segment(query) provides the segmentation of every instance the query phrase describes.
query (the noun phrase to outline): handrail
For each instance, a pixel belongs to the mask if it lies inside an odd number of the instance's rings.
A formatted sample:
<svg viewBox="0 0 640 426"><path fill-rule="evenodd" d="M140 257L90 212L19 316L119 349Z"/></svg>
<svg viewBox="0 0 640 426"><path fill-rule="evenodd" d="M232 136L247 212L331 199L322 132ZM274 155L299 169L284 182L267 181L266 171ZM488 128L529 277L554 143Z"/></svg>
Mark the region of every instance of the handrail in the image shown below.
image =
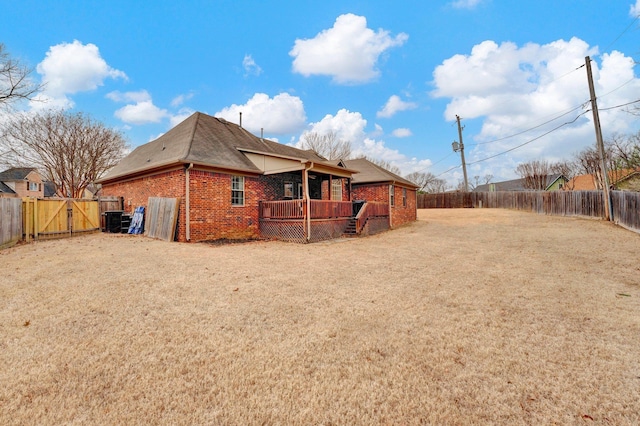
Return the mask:
<svg viewBox="0 0 640 426"><path fill-rule="evenodd" d="M260 219L304 219L306 216L306 202L300 198L295 200L269 201L260 201L259 206L259 215ZM347 201L310 200L311 213L310 218L315 219L345 218L349 218L353 216L352 203Z"/></svg>

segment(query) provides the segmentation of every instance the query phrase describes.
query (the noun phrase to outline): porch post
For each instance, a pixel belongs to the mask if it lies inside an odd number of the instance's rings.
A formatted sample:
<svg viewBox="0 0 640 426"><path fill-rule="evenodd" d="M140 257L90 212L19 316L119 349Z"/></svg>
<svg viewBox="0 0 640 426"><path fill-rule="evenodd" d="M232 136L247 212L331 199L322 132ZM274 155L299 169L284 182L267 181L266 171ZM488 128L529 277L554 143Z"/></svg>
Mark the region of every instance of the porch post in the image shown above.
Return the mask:
<svg viewBox="0 0 640 426"><path fill-rule="evenodd" d="M328 189L329 195L328 193L329 198L327 198L331 201L333 199L332 196L333 196L332 191L332 185L333 187L332 180L332 176L330 173L329 175Z"/></svg>
<svg viewBox="0 0 640 426"><path fill-rule="evenodd" d="M307 233L306 237L307 241L310 241L311 235L311 217L310 219L311 213L310 207L309 184L309 179L308 168L305 164L305 168L303 172L304 195L306 203L306 209L305 218L307 226ZM313 162L311 166L313 166Z"/></svg>

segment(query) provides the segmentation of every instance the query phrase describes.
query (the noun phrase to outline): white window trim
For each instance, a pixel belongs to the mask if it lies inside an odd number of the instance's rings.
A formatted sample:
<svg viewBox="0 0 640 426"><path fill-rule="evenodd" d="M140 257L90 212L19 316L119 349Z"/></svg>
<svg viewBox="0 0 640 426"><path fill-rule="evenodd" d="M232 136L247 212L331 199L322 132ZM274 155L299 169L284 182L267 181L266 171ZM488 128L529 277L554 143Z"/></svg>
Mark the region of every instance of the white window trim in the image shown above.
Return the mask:
<svg viewBox="0 0 640 426"><path fill-rule="evenodd" d="M232 207L244 207L246 202L245 185L245 180L244 176L233 175L231 178L231 203ZM240 192L242 195L242 203L238 203L234 202L234 192ZM234 189L234 182L235 178L240 179L241 185L241 189Z"/></svg>

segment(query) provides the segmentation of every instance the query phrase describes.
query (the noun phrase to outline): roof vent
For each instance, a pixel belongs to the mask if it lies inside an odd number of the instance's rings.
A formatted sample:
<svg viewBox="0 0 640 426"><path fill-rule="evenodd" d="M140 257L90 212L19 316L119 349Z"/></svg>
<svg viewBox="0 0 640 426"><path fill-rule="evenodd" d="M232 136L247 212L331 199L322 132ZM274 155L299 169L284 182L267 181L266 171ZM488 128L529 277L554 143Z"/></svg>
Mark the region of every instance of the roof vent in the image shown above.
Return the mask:
<svg viewBox="0 0 640 426"><path fill-rule="evenodd" d="M242 112L239 112L239 127L242 128Z"/></svg>

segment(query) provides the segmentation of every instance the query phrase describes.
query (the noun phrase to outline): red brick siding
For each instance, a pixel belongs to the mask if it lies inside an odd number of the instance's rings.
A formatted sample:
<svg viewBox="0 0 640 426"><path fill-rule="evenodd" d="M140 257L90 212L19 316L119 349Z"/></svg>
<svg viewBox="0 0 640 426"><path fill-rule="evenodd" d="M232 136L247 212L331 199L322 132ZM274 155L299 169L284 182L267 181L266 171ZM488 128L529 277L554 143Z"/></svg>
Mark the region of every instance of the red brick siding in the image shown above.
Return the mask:
<svg viewBox="0 0 640 426"><path fill-rule="evenodd" d="M391 215L391 223L393 228L397 227L409 222L417 220L416 199L416 191L407 187L407 195L406 206L403 206L403 187L395 185L394 205L390 207ZM360 185L353 185L353 200L363 200L389 203L389 184L362 184Z"/></svg>
<svg viewBox="0 0 640 426"><path fill-rule="evenodd" d="M185 174L184 169L180 169L122 182L103 184L101 192L102 196L122 196L124 200L124 211L132 214L136 207L141 206L147 207L148 197L157 197L180 198L180 202L178 222L178 241L186 241L185 218Z"/></svg>
<svg viewBox="0 0 640 426"><path fill-rule="evenodd" d="M233 175L193 169L190 172L190 233L191 241L198 241L218 239L246 239L259 237L258 204L260 200L282 200L284 193L284 181L298 183L302 178L294 174L255 177L245 176L245 206L231 206L231 179ZM125 210L132 213L136 206L147 206L148 197L168 197L181 199L178 223L178 241L186 242L186 230L185 171L181 169L120 183L104 184L102 190L104 196L122 196L124 200Z"/></svg>
<svg viewBox="0 0 640 426"><path fill-rule="evenodd" d="M205 171L193 170L190 173L190 225L191 241L197 241L223 239L250 239L259 237L258 202L265 198L265 185L256 177L244 176L244 206L234 206L231 202L231 189L232 175Z"/></svg>

